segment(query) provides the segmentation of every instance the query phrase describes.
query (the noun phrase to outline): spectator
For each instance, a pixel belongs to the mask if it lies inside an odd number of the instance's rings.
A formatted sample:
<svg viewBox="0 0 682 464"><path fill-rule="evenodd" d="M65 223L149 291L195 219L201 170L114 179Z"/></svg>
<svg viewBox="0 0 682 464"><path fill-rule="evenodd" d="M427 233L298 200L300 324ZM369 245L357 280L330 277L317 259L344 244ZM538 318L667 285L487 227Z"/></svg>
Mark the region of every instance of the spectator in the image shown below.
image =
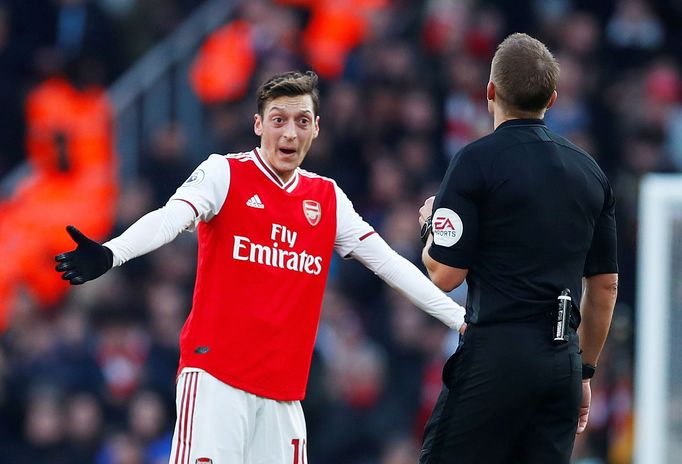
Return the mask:
<svg viewBox="0 0 682 464"><path fill-rule="evenodd" d="M172 443L172 423L168 421L164 405L159 395L149 391L140 391L131 401L128 413L128 420L129 428L133 436L143 448L145 464L163 464L169 461Z"/></svg>
<svg viewBox="0 0 682 464"><path fill-rule="evenodd" d="M68 447L73 458L73 462L90 463L94 461L104 430L104 419L97 396L90 393L75 393L67 398L64 424Z"/></svg>
<svg viewBox="0 0 682 464"><path fill-rule="evenodd" d="M21 97L23 90L18 92L17 83L21 82L24 72L22 60L20 56L20 49L13 43L15 38L13 34L11 12L7 5L0 3L0 107L4 109L3 122L0 126L0 178L7 174L23 158L22 135L24 131L24 127Z"/></svg>
<svg viewBox="0 0 682 464"><path fill-rule="evenodd" d="M184 181L191 170L192 165L187 158L188 149L187 142L187 136L182 126L177 123L170 123L157 129L153 135L149 144L149 152L143 156L144 162L141 168L141 175L148 180L150 186L153 191L153 205L160 206L174 193L176 188Z"/></svg>

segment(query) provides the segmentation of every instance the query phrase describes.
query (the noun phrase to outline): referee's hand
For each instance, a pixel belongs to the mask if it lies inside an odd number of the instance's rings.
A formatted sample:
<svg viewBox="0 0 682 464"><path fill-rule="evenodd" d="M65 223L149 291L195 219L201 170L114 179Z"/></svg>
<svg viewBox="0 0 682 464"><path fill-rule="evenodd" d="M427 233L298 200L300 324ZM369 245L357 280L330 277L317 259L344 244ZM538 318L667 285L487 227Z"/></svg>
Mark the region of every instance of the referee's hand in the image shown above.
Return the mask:
<svg viewBox="0 0 682 464"><path fill-rule="evenodd" d="M582 401L579 412L578 424L576 433L580 434L585 431L588 423L589 414L591 402L591 388L589 379L582 380Z"/></svg>
<svg viewBox="0 0 682 464"><path fill-rule="evenodd" d="M431 196L425 200L424 205L420 208L419 213L420 213L419 220L419 225L422 226L426 222L427 218L432 215L433 204L436 196Z"/></svg>
<svg viewBox="0 0 682 464"><path fill-rule="evenodd" d="M62 279L68 280L71 285L79 285L96 278L102 275L112 267L113 263L113 254L111 250L92 240L79 231L76 227L69 225L66 229L68 233L77 245L76 249L69 252L62 253L54 257L58 263L55 268L57 272L62 273Z"/></svg>

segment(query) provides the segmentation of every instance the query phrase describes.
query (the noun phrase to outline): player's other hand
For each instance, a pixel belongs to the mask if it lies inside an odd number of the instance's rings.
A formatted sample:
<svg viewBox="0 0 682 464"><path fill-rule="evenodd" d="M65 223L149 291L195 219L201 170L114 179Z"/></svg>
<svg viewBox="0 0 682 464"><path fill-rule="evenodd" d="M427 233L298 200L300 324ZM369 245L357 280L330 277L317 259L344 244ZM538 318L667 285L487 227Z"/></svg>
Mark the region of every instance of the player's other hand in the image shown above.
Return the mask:
<svg viewBox="0 0 682 464"><path fill-rule="evenodd" d="M68 280L71 285L79 285L91 280L95 279L108 271L113 266L113 254L110 249L88 238L75 227L69 224L65 229L77 245L76 249L69 252L62 253L54 257L58 263L56 267L56 271L62 273L62 279Z"/></svg>

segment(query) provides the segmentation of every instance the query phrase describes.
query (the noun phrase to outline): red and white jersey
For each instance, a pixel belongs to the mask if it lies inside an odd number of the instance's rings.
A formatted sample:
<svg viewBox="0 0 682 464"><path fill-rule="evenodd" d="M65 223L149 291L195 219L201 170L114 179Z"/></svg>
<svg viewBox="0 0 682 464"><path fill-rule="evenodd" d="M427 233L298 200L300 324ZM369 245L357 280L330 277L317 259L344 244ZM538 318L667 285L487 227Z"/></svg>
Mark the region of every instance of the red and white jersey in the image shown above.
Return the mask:
<svg viewBox="0 0 682 464"><path fill-rule="evenodd" d="M225 383L257 395L278 400L300 400L304 397L326 281L334 248L342 257L350 254L373 230L355 211L350 201L333 180L298 169L288 182L282 182L256 149L251 152L224 156L212 155L200 165L171 199L187 202L195 211L199 237L198 265L192 310L184 326L180 340L181 354L180 369L188 367L203 369Z"/></svg>

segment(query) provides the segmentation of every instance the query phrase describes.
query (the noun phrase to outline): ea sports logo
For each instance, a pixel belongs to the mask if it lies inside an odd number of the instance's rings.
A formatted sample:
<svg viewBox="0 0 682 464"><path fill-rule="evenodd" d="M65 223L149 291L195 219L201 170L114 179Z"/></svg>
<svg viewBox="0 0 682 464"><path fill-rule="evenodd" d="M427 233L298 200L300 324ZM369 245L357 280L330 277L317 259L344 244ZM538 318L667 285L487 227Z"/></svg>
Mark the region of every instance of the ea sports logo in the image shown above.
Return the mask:
<svg viewBox="0 0 682 464"><path fill-rule="evenodd" d="M434 244L441 246L450 247L456 244L460 239L463 233L463 224L461 219L457 213L450 209L446 208L440 208L433 214L432 223L432 228L434 240Z"/></svg>
<svg viewBox="0 0 682 464"><path fill-rule="evenodd" d="M455 228L454 224L452 222L449 218L438 218L438 220L432 223L434 230L454 230Z"/></svg>

